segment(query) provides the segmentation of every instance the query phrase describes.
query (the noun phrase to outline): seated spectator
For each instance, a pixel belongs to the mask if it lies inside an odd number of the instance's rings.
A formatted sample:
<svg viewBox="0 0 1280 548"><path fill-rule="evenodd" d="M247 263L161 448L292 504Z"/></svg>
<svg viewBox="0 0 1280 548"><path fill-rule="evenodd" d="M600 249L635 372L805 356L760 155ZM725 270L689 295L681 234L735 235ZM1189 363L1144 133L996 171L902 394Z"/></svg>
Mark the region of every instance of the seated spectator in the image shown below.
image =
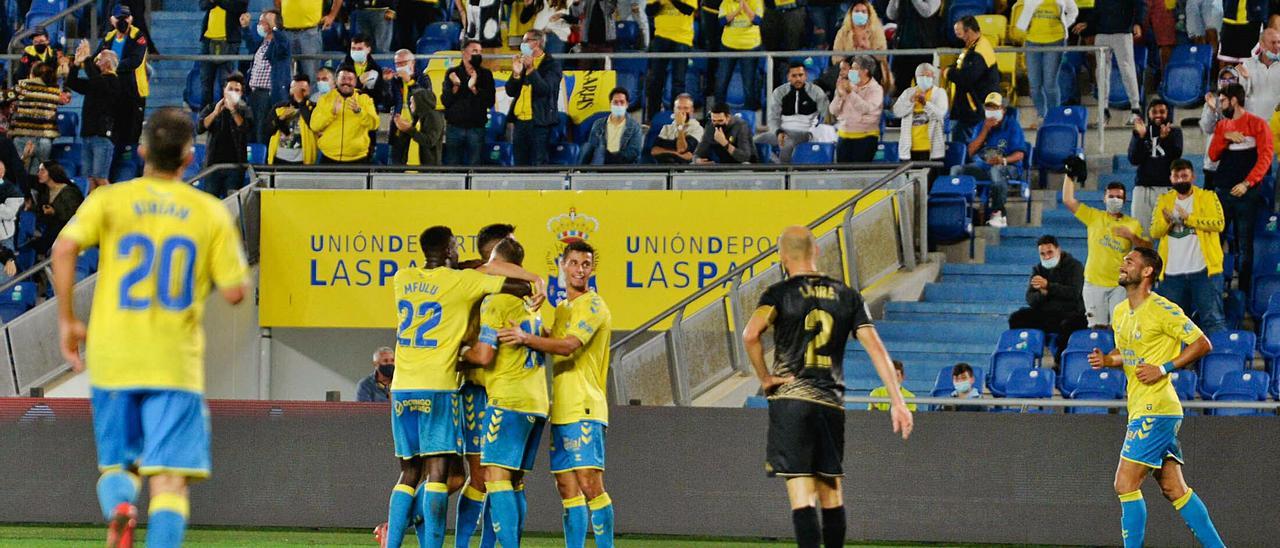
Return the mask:
<svg viewBox="0 0 1280 548"><path fill-rule="evenodd" d="M485 142L489 111L494 107L496 94L495 82L492 72L482 66L482 48L480 42L468 39L462 47L462 62L448 71L443 87L441 98L447 123L443 162L449 166L463 165L468 166L480 164Z"/></svg>
<svg viewBox="0 0 1280 548"><path fill-rule="evenodd" d="M314 89L311 98L312 102L318 102L319 98L333 89L334 85L334 73L329 67L321 67L315 72Z"/></svg>
<svg viewBox="0 0 1280 548"><path fill-rule="evenodd" d="M809 82L803 63L792 60L787 71L787 82L774 89L768 100L767 120L768 132L755 136L754 143L778 146L780 150L780 159L782 163L790 163L794 149L798 145L809 141L811 129L821 122L828 111L828 98L821 88Z"/></svg>
<svg viewBox="0 0 1280 548"><path fill-rule="evenodd" d="M1246 97L1244 87L1234 83L1219 91L1218 102L1223 118L1218 122L1209 146L1208 158L1218 163L1215 179L1218 196L1234 237L1234 255L1237 259L1239 288L1246 293L1250 293L1253 256L1253 243L1254 225L1263 202L1261 183L1269 174L1274 156L1274 147L1268 122L1245 110Z"/></svg>
<svg viewBox="0 0 1280 548"><path fill-rule="evenodd" d="M999 93L991 92L984 100L985 120L969 142L967 151L970 162L965 165L952 167L951 175L970 175L979 180L989 180L988 225L1001 228L1008 225L1004 214L1009 180L1020 175L1018 163L1022 161L1029 149L1021 126L1008 115L1013 110L1004 108L1003 98Z"/></svg>
<svg viewBox="0 0 1280 548"><path fill-rule="evenodd" d="M723 27L721 38L721 52L741 52L758 51L762 44L760 28L763 12L763 0L721 0L719 10L720 21ZM759 69L760 57L735 56L719 59L716 77L715 97L717 103L725 103L733 74L736 67L741 78L742 88L745 92L744 105L745 110L760 110L758 90L762 87L759 81Z"/></svg>
<svg viewBox="0 0 1280 548"><path fill-rule="evenodd" d="M45 161L39 165L37 172L37 186L35 204L37 220L37 238L36 249L41 256L47 254L60 232L75 214L84 199L84 195L68 176L62 166L52 161ZM7 204L13 203L6 199Z"/></svg>
<svg viewBox="0 0 1280 548"><path fill-rule="evenodd" d="M1194 172L1191 162L1179 158L1171 164L1171 180L1173 191L1159 197L1153 219L1151 233L1152 238L1159 239L1159 252L1165 266L1158 289L1160 294L1174 302L1190 317L1195 317L1197 325L1205 332L1210 334L1226 330L1222 296L1223 288L1223 254L1220 236L1225 224L1222 207L1216 193L1193 186Z"/></svg>
<svg viewBox="0 0 1280 548"><path fill-rule="evenodd" d="M1026 33L1026 46L1036 48L1064 45L1068 29L1075 22L1078 12L1075 0L1026 0L1014 26ZM1062 104L1058 77L1063 51L1028 50L1025 56L1027 66L1028 84L1038 116L1042 121L1047 113Z"/></svg>
<svg viewBox="0 0 1280 548"><path fill-rule="evenodd" d="M888 49L885 31L879 16L869 0L857 0L851 4L842 24L836 34L833 51L875 50L879 51ZM872 70L873 75L877 69L885 82L885 89L893 88L892 73L888 71L887 58L881 58ZM831 58L832 64L837 64L846 58L837 54Z"/></svg>
<svg viewBox="0 0 1280 548"><path fill-rule="evenodd" d="M1084 267L1079 261L1061 249L1056 238L1051 235L1044 235L1036 242L1041 260L1033 269L1026 293L1027 306L1016 311L1009 317L1009 329L1037 329L1057 336L1059 353L1054 360L1060 362L1060 355L1072 333L1086 327L1086 317L1082 297L1084 281ZM1114 274L1118 280L1118 268Z"/></svg>
<svg viewBox="0 0 1280 548"><path fill-rule="evenodd" d="M274 131L268 143L267 164L272 165L314 164L317 156L316 134L310 129L310 121L316 105L310 98L310 83L307 75L299 73L293 77L289 99L274 106L270 113L271 120L270 125Z"/></svg>
<svg viewBox="0 0 1280 548"><path fill-rule="evenodd" d="M693 160L694 153L704 136L704 131L699 121L693 116L694 106L692 96L686 93L678 95L674 101L674 113L672 122L661 128L651 151L654 160L658 163L686 164Z"/></svg>
<svg viewBox="0 0 1280 548"><path fill-rule="evenodd" d="M903 398L915 398L915 394L903 387L902 383L905 379L904 364L898 360L892 361L896 373L900 392ZM888 397L888 389L884 385L874 389L870 392L869 397ZM874 403L867 405L867 410L889 411L889 403ZM908 403L907 406L909 410L913 412L917 411L917 405L913 403Z"/></svg>
<svg viewBox="0 0 1280 548"><path fill-rule="evenodd" d="M1265 120L1269 120L1280 102L1280 30L1268 28L1264 30L1259 41L1259 50L1258 54L1246 60L1236 68L1240 77L1239 83L1244 87L1246 95L1245 105L1249 113L1253 114Z"/></svg>
<svg viewBox="0 0 1280 548"><path fill-rule="evenodd" d="M1085 278L1083 296L1088 326L1094 329L1108 329L1112 322L1111 312L1127 295L1126 290L1118 284L1118 274L1124 255L1136 247L1149 247L1150 243L1142 238L1142 228L1136 219L1123 214L1125 198L1125 185L1117 180L1107 184L1104 197L1105 213L1075 199L1075 183L1070 172L1064 180L1062 192L1062 203L1087 229L1088 250L1084 274Z"/></svg>
<svg viewBox="0 0 1280 548"><path fill-rule="evenodd" d="M6 247L0 246L0 264L4 265L0 271L0 283L7 282L18 274L15 252Z"/></svg>
<svg viewBox="0 0 1280 548"><path fill-rule="evenodd" d="M30 77L17 83L17 111L13 118L9 133L18 149L24 151L24 158L28 172L34 171L38 164L48 159L51 153L53 140L60 136L56 122L57 108L65 103L56 73L56 68L53 64L41 63L31 69ZM29 143L34 147L29 155L25 151Z"/></svg>
<svg viewBox="0 0 1280 548"><path fill-rule="evenodd" d="M914 85L903 90L893 107L893 115L901 119L901 129L898 146L900 159L910 158L915 161L943 161L945 157L945 121L948 111L948 98L945 90L935 85L938 71L932 64L922 63L916 67Z"/></svg>
<svg viewBox="0 0 1280 548"><path fill-rule="evenodd" d="M373 97L356 92L357 81L355 70L351 65L343 65L338 69L336 87L319 98L313 112L310 126L312 130L318 133L319 163L324 164L359 164L368 162L371 146L370 133L378 128L379 120Z"/></svg>
<svg viewBox="0 0 1280 548"><path fill-rule="evenodd" d="M644 135L640 124L626 114L629 103L629 93L625 88L617 87L610 92L610 115L595 122L590 131L588 140L581 152L580 163L592 165L615 164L633 164L638 163L642 151Z"/></svg>
<svg viewBox="0 0 1280 548"><path fill-rule="evenodd" d="M751 131L744 120L732 114L727 104L718 103L711 108L711 135L704 135L694 152L695 163L738 164L748 163L754 159L754 147L752 143Z"/></svg>
<svg viewBox="0 0 1280 548"><path fill-rule="evenodd" d="M981 28L976 18L970 15L963 17L954 24L955 36L965 44L965 50L957 58L954 66L944 69L943 76L953 87L950 118L954 122L950 141L969 142L984 119L982 104L993 93L999 94L1001 78L994 49L990 42L981 32Z"/></svg>
<svg viewBox="0 0 1280 548"><path fill-rule="evenodd" d="M21 187L14 181L6 175L4 164L0 163L0 248L6 249L11 252L17 250L16 232L18 214L22 210L26 199Z"/></svg>
<svg viewBox="0 0 1280 548"><path fill-rule="evenodd" d="M837 83L836 94L829 107L830 113L836 117L839 138L836 157L838 162L870 162L874 159L880 139L880 124L884 102L884 88L871 76L876 62L869 56L859 55L853 59L851 68Z"/></svg>
<svg viewBox="0 0 1280 548"><path fill-rule="evenodd" d="M83 171L94 188L108 184L114 151L114 144L111 139L115 121L114 114L118 107L117 103L122 93L122 86L116 73L118 58L112 50L104 50L98 53L93 62L86 63L91 55L87 41L82 40L77 48L70 72L66 80L66 87L84 96L80 134L83 144ZM85 74L83 78L78 73L83 66Z"/></svg>
<svg viewBox="0 0 1280 548"><path fill-rule="evenodd" d="M222 99L215 103L206 105L200 114L200 119L197 125L197 134L208 133L205 168L217 164L242 164L247 162L247 147L255 126L252 112L242 95L245 84L244 76L234 72L225 82ZM204 190L220 199L243 186L244 174L243 169L222 169L209 174L204 179Z"/></svg>
<svg viewBox="0 0 1280 548"><path fill-rule="evenodd" d="M411 119L407 120L400 116L393 118L396 128L407 136L409 140L405 154L404 165L415 166L437 166L441 164L443 145L445 137L445 118L443 113L437 111L435 94L427 87L416 87L410 101Z"/></svg>
<svg viewBox="0 0 1280 548"><path fill-rule="evenodd" d="M969 364L962 362L953 366L952 371L953 390L949 397L964 399L978 399L982 397L981 393L976 384L976 378L973 369ZM955 406L948 406L948 410L959 411L983 411L984 407L957 405Z"/></svg>
<svg viewBox="0 0 1280 548"><path fill-rule="evenodd" d="M373 355L373 372L359 381L356 386L356 402L390 402L390 386L395 372L395 353L392 348L383 346L377 349Z"/></svg>
<svg viewBox="0 0 1280 548"><path fill-rule="evenodd" d="M1158 197L1169 190L1168 174L1171 161L1182 157L1183 150L1183 133L1172 121L1172 111L1167 102L1160 98L1152 98L1148 104L1146 120L1136 119L1128 150L1128 161L1138 168L1133 193L1131 216L1137 219L1143 230L1149 232L1154 208Z"/></svg>
<svg viewBox="0 0 1280 548"><path fill-rule="evenodd" d="M26 79L35 65L43 63L48 64L55 64L63 55L60 47L56 45L51 45L47 31L42 27L36 27L31 38L31 44L23 49L23 53L14 69L14 79L19 80Z"/></svg>
<svg viewBox="0 0 1280 548"><path fill-rule="evenodd" d="M269 112L273 106L288 99L291 83L292 56L287 37L277 34L282 32L279 28L279 13L273 9L261 12L254 31L241 32L247 52L252 52L254 57L249 69L246 96L256 124L251 136L252 142L267 143L274 129L270 123ZM241 27L247 28L250 21L249 14L244 14L240 20Z"/></svg>

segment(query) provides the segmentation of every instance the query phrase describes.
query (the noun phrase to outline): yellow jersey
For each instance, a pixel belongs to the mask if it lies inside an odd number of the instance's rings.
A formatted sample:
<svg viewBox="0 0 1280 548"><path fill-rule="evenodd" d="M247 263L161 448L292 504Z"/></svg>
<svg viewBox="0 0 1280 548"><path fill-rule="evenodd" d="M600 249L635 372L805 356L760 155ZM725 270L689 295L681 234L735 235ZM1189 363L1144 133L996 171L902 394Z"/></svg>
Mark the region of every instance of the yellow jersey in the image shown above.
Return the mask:
<svg viewBox="0 0 1280 548"><path fill-rule="evenodd" d="M202 323L205 302L211 287L226 288L244 285L248 272L239 232L229 210L213 196L178 181L144 177L127 182L98 188L85 201L59 235L83 247L100 247L99 271L87 334L86 361L92 386L108 389L156 388L203 392L205 343Z"/></svg>
<svg viewBox="0 0 1280 548"><path fill-rule="evenodd" d="M760 22L749 16L745 10L740 10L733 19L724 23L722 33L722 45L729 49L742 51L755 49L761 45L761 37ZM738 0L723 0L720 5L719 17L723 20L733 11L739 10ZM748 0L748 4L757 17L762 17L764 12L763 0Z"/></svg>
<svg viewBox="0 0 1280 548"><path fill-rule="evenodd" d="M1155 293L1151 294L1136 310L1131 310L1129 300L1125 299L1114 308L1112 319L1116 348L1120 351L1127 382L1129 420L1147 416L1183 416L1183 410L1176 392L1168 375L1151 385L1144 384L1136 378L1136 366L1141 363L1159 366L1174 359L1181 352L1182 344L1191 344L1204 335L1176 304Z"/></svg>
<svg viewBox="0 0 1280 548"><path fill-rule="evenodd" d="M697 14L697 2L692 0L650 0L649 4L660 3L657 13L654 18L654 26L653 35L677 43L692 47L694 36L694 19ZM687 15L683 13L675 7L676 2L682 4L692 9ZM676 59L675 62L683 62L683 59Z"/></svg>
<svg viewBox="0 0 1280 548"><path fill-rule="evenodd" d="M282 27L288 30L304 30L316 27L320 24L324 14L323 0L280 0Z"/></svg>
<svg viewBox="0 0 1280 548"><path fill-rule="evenodd" d="M1066 30L1062 23L1061 15L1062 8L1054 1L1046 1L1041 3L1033 14L1026 35L1026 41L1039 44L1062 42L1066 36Z"/></svg>
<svg viewBox="0 0 1280 548"><path fill-rule="evenodd" d="M208 13L206 28L203 37L212 40L226 40L226 10L215 5Z"/></svg>
<svg viewBox="0 0 1280 548"><path fill-rule="evenodd" d="M394 291L398 320L396 347L396 372L392 381L391 390L424 390L457 391L461 382L457 365L458 354L474 304L487 295L500 292L506 278L483 274L473 270L457 270L447 267L427 268L403 268L398 270L394 278Z"/></svg>
<svg viewBox="0 0 1280 548"><path fill-rule="evenodd" d="M1141 224L1133 217L1123 215L1118 219L1105 212L1081 203L1074 215L1087 227L1088 253L1084 274L1085 280L1092 285L1103 287L1114 287L1118 285L1119 270L1122 264L1124 255L1133 249L1132 241L1116 236L1112 230L1118 226L1128 227L1137 237L1143 236Z"/></svg>
<svg viewBox="0 0 1280 548"><path fill-rule="evenodd" d="M609 363L611 332L611 313L601 297L592 290L573 299L560 302L556 308L552 334L553 338L575 337L584 344L570 356L554 356L551 416L551 424L569 424L584 420L589 420L607 424L608 414L606 386Z"/></svg>
<svg viewBox="0 0 1280 548"><path fill-rule="evenodd" d="M542 334L542 321L540 315L527 309L523 300L514 296L502 294L485 298L481 310L481 328L479 342L496 348L496 356L493 364L486 376L486 385L489 405L518 412L546 416L549 409L547 382L545 368L546 359L545 354L524 346L500 345L496 333L510 322L529 333Z"/></svg>
<svg viewBox="0 0 1280 548"><path fill-rule="evenodd" d="M888 392L887 387L881 386L871 391L868 397L888 397ZM867 404L867 410L888 411L890 408L890 404L886 403ZM900 386L899 388L900 394L903 398L911 398L916 397L914 393ZM916 412L918 407L917 404L911 403L906 404L909 411Z"/></svg>

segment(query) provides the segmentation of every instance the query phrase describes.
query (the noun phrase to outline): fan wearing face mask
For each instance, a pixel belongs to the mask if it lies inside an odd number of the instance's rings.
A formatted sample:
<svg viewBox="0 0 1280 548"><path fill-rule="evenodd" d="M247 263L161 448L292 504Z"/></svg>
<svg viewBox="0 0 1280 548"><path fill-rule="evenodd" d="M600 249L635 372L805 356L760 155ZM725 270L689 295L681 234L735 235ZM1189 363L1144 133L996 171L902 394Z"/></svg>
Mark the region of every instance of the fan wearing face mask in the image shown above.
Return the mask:
<svg viewBox="0 0 1280 548"><path fill-rule="evenodd" d="M1144 231L1149 231L1155 203L1159 196L1169 190L1169 167L1172 161L1183 156L1183 131L1173 123L1172 108L1163 99L1154 98L1148 102L1146 119L1136 119L1127 154L1130 164L1138 168L1133 190L1131 214L1140 224Z"/></svg>
<svg viewBox="0 0 1280 548"><path fill-rule="evenodd" d="M1171 163L1170 175L1173 191L1162 195L1157 203L1151 229L1151 238L1159 240L1159 252L1164 266L1159 285L1159 293L1179 306L1188 317L1195 317L1197 325L1206 333L1212 334L1226 329L1222 295L1223 289L1223 265L1224 257L1221 234L1226 224L1222 205L1214 192L1194 186L1195 174L1191 163L1183 158Z"/></svg>
<svg viewBox="0 0 1280 548"><path fill-rule="evenodd" d="M1240 289L1249 295L1252 269L1254 223L1263 205L1262 181L1269 174L1274 157L1274 147L1268 122L1246 110L1246 96L1242 85L1234 84L1219 91L1218 102L1223 119L1219 120L1209 145L1208 158L1218 163L1215 188L1234 237L1233 255L1237 258Z"/></svg>
<svg viewBox="0 0 1280 548"><path fill-rule="evenodd" d="M113 139L119 149L123 145L132 145L135 151L140 139L147 99L150 95L149 80L146 67L149 41L144 32L133 24L133 15L129 7L124 5L117 5L110 20L112 28L101 40L97 51L112 50L119 61L117 70L122 86L123 100L132 103L132 108L122 108L114 126Z"/></svg>
<svg viewBox="0 0 1280 548"><path fill-rule="evenodd" d="M390 72L385 72L381 66L373 57L373 42L371 38L362 34L355 34L351 40L349 50L343 65L349 65L354 68L357 79L356 88L358 92L372 96L380 111L389 111L389 84L386 77Z"/></svg>
<svg viewBox="0 0 1280 548"><path fill-rule="evenodd" d="M1084 281L1084 267L1076 258L1062 250L1056 237L1047 234L1038 238L1037 247L1040 261L1034 265L1025 293L1027 306L1016 311L1009 316L1008 323L1010 329L1039 329L1048 334L1056 334L1059 341L1067 341L1073 332L1085 328L1087 324L1082 297ZM1061 363L1061 353L1067 345L1059 343L1055 363Z"/></svg>
<svg viewBox="0 0 1280 548"><path fill-rule="evenodd" d="M356 401L363 402L389 402L390 394L390 387L395 369L395 353L392 348L383 346L377 349L373 355L373 372L359 381L356 386Z"/></svg>
<svg viewBox="0 0 1280 548"><path fill-rule="evenodd" d="M23 49L23 53L14 69L16 80L21 80L28 77L33 66L40 63L55 63L62 49L57 46L50 44L48 33L43 27L36 27L31 38L31 44Z"/></svg>
<svg viewBox="0 0 1280 548"><path fill-rule="evenodd" d="M617 87L610 92L611 105L610 116L595 122L590 132L588 140L581 152L581 163L593 165L612 164L634 164L638 162L643 146L643 132L640 124L628 115L629 93L625 88Z"/></svg>
<svg viewBox="0 0 1280 548"><path fill-rule="evenodd" d="M227 79L221 100L205 106L201 112L196 134L208 134L206 149L206 167L217 164L247 162L246 148L255 127L253 113L242 96L246 84L244 76L234 72ZM209 174L203 181L205 190L219 198L225 197L229 191L234 191L240 187L243 180L243 169L225 169Z"/></svg>
<svg viewBox="0 0 1280 548"><path fill-rule="evenodd" d="M1262 34L1258 42L1258 54L1244 61L1237 69L1240 75L1240 84L1244 87L1246 94L1245 108L1251 113L1266 120L1270 118L1280 101L1280 30L1268 27Z"/></svg>
<svg viewBox="0 0 1280 548"><path fill-rule="evenodd" d="M1111 312L1126 296L1126 290L1118 284L1117 273L1123 261L1124 255L1136 247L1150 247L1149 243L1143 237L1143 230L1137 219L1124 214L1126 191L1124 184L1117 181L1109 183L1106 188L1103 201L1105 211L1080 202L1075 198L1075 179L1069 168L1063 184L1062 203L1087 229L1088 252L1085 264L1083 298L1089 327L1093 329L1108 329L1112 322ZM1084 167L1083 162L1079 162L1079 167Z"/></svg>
<svg viewBox="0 0 1280 548"><path fill-rule="evenodd" d="M1003 96L996 92L987 94L983 102L984 120L968 143L967 151L970 162L964 165L953 166L950 175L969 175L978 180L991 180L987 209L989 226L1000 228L1008 226L1004 213L1009 180L1020 175L1019 163L1023 160L1029 148L1022 128L1008 113L1017 111L1005 108Z"/></svg>
<svg viewBox="0 0 1280 548"><path fill-rule="evenodd" d="M945 157L946 145L944 131L949 104L947 92L936 85L938 69L929 63L921 63L916 68L914 75L914 85L904 90L899 96L893 107L893 114L902 120L902 129L899 140L899 158L909 158L915 161L942 161ZM929 180L933 180L935 175L931 174Z"/></svg>

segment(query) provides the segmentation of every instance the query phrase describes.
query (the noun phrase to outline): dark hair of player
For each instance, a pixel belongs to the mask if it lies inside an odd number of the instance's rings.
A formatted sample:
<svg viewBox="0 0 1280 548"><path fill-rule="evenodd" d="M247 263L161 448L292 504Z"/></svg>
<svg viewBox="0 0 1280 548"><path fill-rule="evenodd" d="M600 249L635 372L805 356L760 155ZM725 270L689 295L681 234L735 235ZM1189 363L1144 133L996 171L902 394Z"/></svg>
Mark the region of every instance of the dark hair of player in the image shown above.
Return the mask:
<svg viewBox="0 0 1280 548"><path fill-rule="evenodd" d="M1163 269L1163 261L1158 252L1151 248L1147 247L1136 247L1132 250L1137 253L1142 257L1144 266L1152 268L1151 280L1153 285L1158 280Z"/></svg>
<svg viewBox="0 0 1280 548"><path fill-rule="evenodd" d="M1052 235L1042 235L1037 241L1037 246L1046 245L1051 245L1056 247L1060 247L1058 240Z"/></svg>
<svg viewBox="0 0 1280 548"><path fill-rule="evenodd" d="M147 121L142 137L142 143L146 149L146 163L161 172L176 172L183 167L185 157L191 149L195 129L193 121L186 111L176 107L164 107L157 110Z"/></svg>
<svg viewBox="0 0 1280 548"><path fill-rule="evenodd" d="M501 223L494 223L481 228L477 235L476 240L477 250L480 252L482 260L487 260L495 244L500 241L508 238L514 233L516 229L514 225Z"/></svg>
<svg viewBox="0 0 1280 548"><path fill-rule="evenodd" d="M965 374L974 375L974 372L970 364L963 362L959 362L953 366L951 373L953 377Z"/></svg>
<svg viewBox="0 0 1280 548"><path fill-rule="evenodd" d="M450 249L454 244L454 235L449 227L439 225L430 227L423 231L420 237L420 246L425 258L429 260L434 259L443 260L448 258Z"/></svg>
<svg viewBox="0 0 1280 548"><path fill-rule="evenodd" d="M593 247L584 241L578 240L570 243L566 246L561 256L562 260L568 256L571 252L578 252L590 254L594 257L595 251Z"/></svg>
<svg viewBox="0 0 1280 548"><path fill-rule="evenodd" d="M522 265L525 255L525 251L522 245L518 241L509 238L505 238L498 241L494 248L494 252L504 261L517 265Z"/></svg>
<svg viewBox="0 0 1280 548"><path fill-rule="evenodd" d="M1171 162L1170 167L1171 173L1179 171L1188 170L1194 171L1193 165L1190 161L1183 158L1179 158Z"/></svg>
<svg viewBox="0 0 1280 548"><path fill-rule="evenodd" d="M895 370L899 373L903 373L905 367L903 363L899 360L891 360Z"/></svg>

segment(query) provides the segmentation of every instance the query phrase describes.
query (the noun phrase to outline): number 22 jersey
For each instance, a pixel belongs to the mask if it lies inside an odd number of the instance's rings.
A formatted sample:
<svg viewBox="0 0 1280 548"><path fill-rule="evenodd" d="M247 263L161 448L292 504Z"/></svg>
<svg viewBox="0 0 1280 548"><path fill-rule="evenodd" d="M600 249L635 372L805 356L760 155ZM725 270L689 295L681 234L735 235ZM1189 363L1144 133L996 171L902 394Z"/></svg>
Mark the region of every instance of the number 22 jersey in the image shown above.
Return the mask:
<svg viewBox="0 0 1280 548"><path fill-rule="evenodd" d="M483 274L473 270L456 270L447 267L430 268L402 268L397 271L393 283L398 317L396 349L396 370L392 382L391 390L422 390L455 391L461 386L457 362L459 351L474 305L484 297L501 291L506 278Z"/></svg>

